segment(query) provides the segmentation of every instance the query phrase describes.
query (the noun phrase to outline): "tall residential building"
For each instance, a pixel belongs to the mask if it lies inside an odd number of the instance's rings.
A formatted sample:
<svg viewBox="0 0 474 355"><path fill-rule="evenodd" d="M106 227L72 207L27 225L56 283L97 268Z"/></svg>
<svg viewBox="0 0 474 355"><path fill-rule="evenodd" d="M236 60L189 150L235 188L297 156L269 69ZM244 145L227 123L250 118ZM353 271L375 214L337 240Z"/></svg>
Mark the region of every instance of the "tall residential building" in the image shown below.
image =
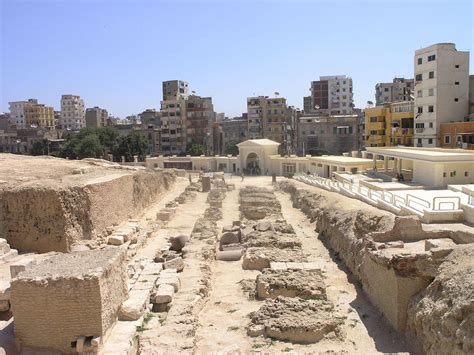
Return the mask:
<svg viewBox="0 0 474 355"><path fill-rule="evenodd" d="M461 121L468 114L469 104L469 52L457 51L454 43L440 43L416 51L414 57L415 89L414 109L415 119L415 145L421 147L434 147L440 145L440 124L452 121Z"/></svg>
<svg viewBox="0 0 474 355"><path fill-rule="evenodd" d="M379 106L390 103L395 102L409 101L413 100L413 96L412 96L414 84L414 79L394 78L391 83L377 83L375 87L375 96L376 106Z"/></svg>
<svg viewBox="0 0 474 355"><path fill-rule="evenodd" d="M95 128L105 127L107 125L108 115L108 111L99 107L95 107L86 109L86 116L85 114L86 122L86 127L90 127Z"/></svg>
<svg viewBox="0 0 474 355"><path fill-rule="evenodd" d="M188 93L188 83L184 81L180 80L173 80L169 81L165 81L162 83L163 95L163 101L172 100L177 100L181 98L187 98L189 94Z"/></svg>
<svg viewBox="0 0 474 355"><path fill-rule="evenodd" d="M25 128L33 126L40 127L54 127L54 108L40 104L39 104L37 99L29 99L25 101L10 102L10 123L18 128Z"/></svg>
<svg viewBox="0 0 474 355"><path fill-rule="evenodd" d="M207 154L213 154L213 129L216 118L211 97L202 97L195 95L190 95L186 101L186 117L185 121L186 133L186 143L191 144L195 143L204 146Z"/></svg>
<svg viewBox="0 0 474 355"><path fill-rule="evenodd" d="M474 75L470 75L469 78L469 114L474 114Z"/></svg>
<svg viewBox="0 0 474 355"><path fill-rule="evenodd" d="M232 119L226 119L219 122L222 130L222 144L224 151L232 146L242 142L247 139L247 135L248 125L247 120L241 117L236 117Z"/></svg>
<svg viewBox="0 0 474 355"><path fill-rule="evenodd" d="M354 105L353 102L353 85L352 78L348 77L345 75L340 75L338 76L320 76L320 80L311 82L311 112L316 112L319 114L331 115L352 114ZM305 106L308 106L307 101Z"/></svg>
<svg viewBox="0 0 474 355"><path fill-rule="evenodd" d="M247 98L247 115L248 131L247 135L249 139L266 138L281 143L279 149L283 152L288 151L287 147L291 144L291 139L292 138L296 120L294 116L294 108L289 109L285 98L280 97L257 96L259 97L251 97Z"/></svg>
<svg viewBox="0 0 474 355"><path fill-rule="evenodd" d="M60 125L62 129L66 129L77 130L85 127L86 126L84 102L80 96L67 94L68 95L62 95L61 100L61 114Z"/></svg>
<svg viewBox="0 0 474 355"><path fill-rule="evenodd" d="M140 120L143 126L148 127L152 126L161 129L161 123L162 125L161 118L161 112L154 109L147 109L140 114L139 113L140 119Z"/></svg>
<svg viewBox="0 0 474 355"><path fill-rule="evenodd" d="M406 101L393 103L366 109L364 112L365 116L365 135L366 139L365 144L368 147L374 147L395 146L400 145L409 146L413 146L413 136L414 116L413 109L414 105L413 101Z"/></svg>

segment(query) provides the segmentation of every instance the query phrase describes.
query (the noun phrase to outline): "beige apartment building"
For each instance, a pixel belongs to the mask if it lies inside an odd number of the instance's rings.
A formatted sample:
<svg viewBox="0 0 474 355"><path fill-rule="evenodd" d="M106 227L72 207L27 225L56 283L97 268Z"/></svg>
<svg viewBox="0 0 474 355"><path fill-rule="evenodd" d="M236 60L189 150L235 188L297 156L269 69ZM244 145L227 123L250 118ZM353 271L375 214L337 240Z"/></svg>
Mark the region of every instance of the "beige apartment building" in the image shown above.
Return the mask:
<svg viewBox="0 0 474 355"><path fill-rule="evenodd" d="M439 43L416 51L414 58L415 88L414 86L415 146L420 147L435 147L439 145L440 137L440 124L452 121L462 121L468 113L469 105L469 51L458 51L453 43Z"/></svg>
<svg viewBox="0 0 474 355"><path fill-rule="evenodd" d="M90 127L95 128L105 127L107 125L108 115L108 111L99 107L95 107L86 109L86 127Z"/></svg>
<svg viewBox="0 0 474 355"><path fill-rule="evenodd" d="M62 129L71 130L78 130L82 128L86 127L85 110L84 102L80 96L67 94L61 96L61 113L60 120L59 124Z"/></svg>
<svg viewBox="0 0 474 355"><path fill-rule="evenodd" d="M26 101L22 101L10 102L10 117L9 115L10 124L16 126L16 128L39 127L54 127L54 111L53 107L46 106L43 104L39 104L37 99L29 99Z"/></svg>
<svg viewBox="0 0 474 355"><path fill-rule="evenodd" d="M354 105L353 102L353 79L345 75L338 75L336 76L320 76L320 81L312 81L310 89L311 93L310 105L311 111L308 107L308 98L304 99L305 111L306 113L310 112L325 115L339 115L352 114Z"/></svg>
<svg viewBox="0 0 474 355"><path fill-rule="evenodd" d="M381 106L387 104L398 102L411 101L413 100L413 95L414 79L394 78L391 83L377 83L375 87L375 94L376 106Z"/></svg>
<svg viewBox="0 0 474 355"><path fill-rule="evenodd" d="M215 113L211 97L202 97L195 95L191 95L187 97L186 106L186 140L187 144L199 144L205 147L206 154L213 154L213 126L216 121L216 113Z"/></svg>

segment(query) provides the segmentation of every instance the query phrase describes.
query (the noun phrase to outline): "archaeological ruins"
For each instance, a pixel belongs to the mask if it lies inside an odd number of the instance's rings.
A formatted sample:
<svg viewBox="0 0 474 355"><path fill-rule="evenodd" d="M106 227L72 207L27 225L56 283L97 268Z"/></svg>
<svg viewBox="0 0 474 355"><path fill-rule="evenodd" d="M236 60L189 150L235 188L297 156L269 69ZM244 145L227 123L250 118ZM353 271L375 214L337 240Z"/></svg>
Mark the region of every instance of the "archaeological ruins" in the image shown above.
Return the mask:
<svg viewBox="0 0 474 355"><path fill-rule="evenodd" d="M446 157L438 150L426 152L374 150L371 157L275 157L275 142L243 142L239 157L197 157L185 170L172 165L180 159L156 157L139 164L120 164L96 159L72 160L4 154L0 158L0 354L214 354L333 353L356 354L389 353L431 354L473 354L474 345L474 181L442 181L443 168L474 172L474 162L461 153ZM240 174L252 153L258 157L260 175ZM385 179L402 170L410 183ZM436 176L424 176L433 164Z"/></svg>

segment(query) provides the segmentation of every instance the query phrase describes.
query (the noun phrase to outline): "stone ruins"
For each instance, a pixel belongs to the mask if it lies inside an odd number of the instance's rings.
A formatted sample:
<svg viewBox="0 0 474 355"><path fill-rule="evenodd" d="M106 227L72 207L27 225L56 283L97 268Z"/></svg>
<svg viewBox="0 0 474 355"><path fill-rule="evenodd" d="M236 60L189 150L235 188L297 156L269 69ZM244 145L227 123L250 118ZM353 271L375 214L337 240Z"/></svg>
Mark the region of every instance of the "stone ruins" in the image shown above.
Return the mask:
<svg viewBox="0 0 474 355"><path fill-rule="evenodd" d="M204 354L341 353L354 354L385 353L474 354L474 227L464 223L425 224L416 216L399 216L354 199L291 179L269 176L240 178L229 174L127 166L94 159L78 161L4 154L0 160L0 354Z"/></svg>

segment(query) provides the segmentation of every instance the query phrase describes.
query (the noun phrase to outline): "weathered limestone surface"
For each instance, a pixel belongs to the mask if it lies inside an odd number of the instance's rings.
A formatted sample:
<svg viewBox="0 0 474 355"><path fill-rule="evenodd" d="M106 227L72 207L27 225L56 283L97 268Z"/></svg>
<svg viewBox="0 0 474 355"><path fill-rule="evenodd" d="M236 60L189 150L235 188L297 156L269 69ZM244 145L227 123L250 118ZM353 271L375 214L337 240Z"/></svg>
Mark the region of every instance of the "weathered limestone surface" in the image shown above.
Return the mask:
<svg viewBox="0 0 474 355"><path fill-rule="evenodd" d="M333 304L326 300L306 300L279 296L277 299L267 299L262 307L257 311L250 314L251 322L248 329L249 336L258 336L260 335L294 343L315 343L328 336L342 338L344 335L341 328L344 322L344 318L335 312Z"/></svg>
<svg viewBox="0 0 474 355"><path fill-rule="evenodd" d="M474 353L474 245L458 245L440 266L434 281L411 302L408 314L408 328L422 343L423 351L428 354L469 354Z"/></svg>
<svg viewBox="0 0 474 355"><path fill-rule="evenodd" d="M56 255L21 273L11 282L11 307L15 321L15 335L22 347L38 349L46 349L69 353L74 351L71 343L82 336L89 337L103 337L116 321L121 304L128 296L126 265L126 252L121 248L105 248L107 249Z"/></svg>
<svg viewBox="0 0 474 355"><path fill-rule="evenodd" d="M243 259L242 268L248 270L262 270L266 268L270 268L270 262L306 262L307 258L301 249L292 249L262 248L248 248L245 253Z"/></svg>
<svg viewBox="0 0 474 355"><path fill-rule="evenodd" d="M78 241L105 238L107 227L121 222L140 213L155 200L159 193L169 188L175 179L174 173L158 171L135 167L126 167L100 160L71 161L55 158L18 156L3 153L0 168L0 179L7 182L0 185L0 237L5 238L13 248L23 251L36 251L40 252L57 251L66 252Z"/></svg>

